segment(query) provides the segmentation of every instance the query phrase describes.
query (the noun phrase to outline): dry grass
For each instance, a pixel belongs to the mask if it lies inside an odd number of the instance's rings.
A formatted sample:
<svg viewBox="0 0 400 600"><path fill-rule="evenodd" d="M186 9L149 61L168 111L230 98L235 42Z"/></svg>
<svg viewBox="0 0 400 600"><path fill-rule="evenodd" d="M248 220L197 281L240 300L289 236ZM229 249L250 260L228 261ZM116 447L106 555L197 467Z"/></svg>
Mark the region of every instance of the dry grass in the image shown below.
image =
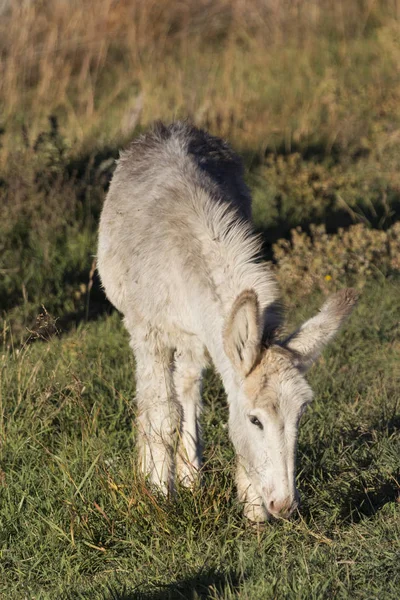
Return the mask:
<svg viewBox="0 0 400 600"><path fill-rule="evenodd" d="M283 143L288 150L294 145L316 141L329 149L335 144L361 144L366 135L376 133L376 128L386 127L385 145L397 135L390 127L394 120L399 120L400 90L399 78L400 52L399 33L400 1L331 2L327 0L250 0L187 0L180 2L169 0L130 1L100 0L24 2L17 0L4 5L0 25L0 103L5 131L2 155L15 145L15 135L22 123L29 124L28 136L36 137L49 113L57 114L69 139L75 143L91 138L103 140L129 131L140 120L144 126L156 118L169 119L173 116L190 115L195 121L229 137L243 147L263 147Z"/></svg>

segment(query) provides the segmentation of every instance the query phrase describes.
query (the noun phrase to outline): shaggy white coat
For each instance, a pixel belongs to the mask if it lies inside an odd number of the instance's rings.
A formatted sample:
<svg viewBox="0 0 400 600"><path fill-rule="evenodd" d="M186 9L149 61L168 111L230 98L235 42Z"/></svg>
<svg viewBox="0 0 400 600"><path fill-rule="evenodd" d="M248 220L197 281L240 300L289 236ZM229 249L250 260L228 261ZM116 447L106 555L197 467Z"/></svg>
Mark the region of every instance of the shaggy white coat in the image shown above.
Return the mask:
<svg viewBox="0 0 400 600"><path fill-rule="evenodd" d="M225 142L185 123L177 122L167 127L159 123L150 133L140 137L120 156L102 212L99 231L98 268L107 297L123 315L136 359L136 370L140 467L150 480L165 491L173 489L176 476L185 484L191 485L197 478L201 465L201 437L200 426L202 373L210 357L222 379L228 398L230 435L238 456L237 479L238 493L248 517L257 522L271 516L288 516L297 506L298 498L295 482L295 457L299 418L313 395L302 374L316 358L350 312L356 300L353 290L345 290L331 297L317 315L286 340L275 339L281 321L279 292L275 278L268 265L259 260L260 243L251 226L251 198L244 182L241 161Z"/></svg>

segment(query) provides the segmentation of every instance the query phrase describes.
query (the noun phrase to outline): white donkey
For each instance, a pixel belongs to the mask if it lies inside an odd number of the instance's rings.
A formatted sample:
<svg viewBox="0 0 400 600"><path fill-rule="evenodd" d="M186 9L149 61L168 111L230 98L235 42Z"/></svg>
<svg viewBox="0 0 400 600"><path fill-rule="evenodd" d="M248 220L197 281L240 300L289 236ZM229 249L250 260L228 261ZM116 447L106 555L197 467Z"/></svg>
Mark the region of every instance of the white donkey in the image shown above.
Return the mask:
<svg viewBox="0 0 400 600"><path fill-rule="evenodd" d="M296 444L300 417L312 397L312 392L303 375L338 330L356 302L355 291L345 289L329 298L318 314L285 340L276 339L280 318L278 287L273 274L267 265L259 261L259 240L251 229L251 198L244 181L241 161L225 142L184 122L176 122L169 126L157 123L152 131L138 138L120 158L101 214L98 253L98 269L108 298L123 315L136 359L139 457L141 470L164 491L173 489L176 476L187 486L196 481L201 465L201 437L200 426L202 373L210 358L222 379L228 398L230 436L237 454L237 489L246 516L254 521L265 521L270 515L288 517L299 504L295 481Z"/></svg>

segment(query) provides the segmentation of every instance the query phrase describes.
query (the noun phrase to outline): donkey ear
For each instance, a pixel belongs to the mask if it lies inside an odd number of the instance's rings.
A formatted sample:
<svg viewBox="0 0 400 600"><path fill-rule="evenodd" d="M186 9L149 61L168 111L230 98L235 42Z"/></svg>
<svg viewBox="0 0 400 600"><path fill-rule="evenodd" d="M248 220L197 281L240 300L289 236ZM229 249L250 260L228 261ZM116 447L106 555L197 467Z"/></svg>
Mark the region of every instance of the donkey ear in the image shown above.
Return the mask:
<svg viewBox="0 0 400 600"><path fill-rule="evenodd" d="M294 333L283 342L283 346L294 352L298 359L298 366L306 371L320 355L326 344L333 338L352 311L357 301L358 295L355 289L344 289L329 297L316 316L307 321Z"/></svg>
<svg viewBox="0 0 400 600"><path fill-rule="evenodd" d="M246 376L252 369L259 355L261 346L260 315L259 305L257 296L254 290L245 290L236 299L234 303L229 317L227 320L224 331L224 348L227 355L236 369L240 371L243 376Z"/></svg>

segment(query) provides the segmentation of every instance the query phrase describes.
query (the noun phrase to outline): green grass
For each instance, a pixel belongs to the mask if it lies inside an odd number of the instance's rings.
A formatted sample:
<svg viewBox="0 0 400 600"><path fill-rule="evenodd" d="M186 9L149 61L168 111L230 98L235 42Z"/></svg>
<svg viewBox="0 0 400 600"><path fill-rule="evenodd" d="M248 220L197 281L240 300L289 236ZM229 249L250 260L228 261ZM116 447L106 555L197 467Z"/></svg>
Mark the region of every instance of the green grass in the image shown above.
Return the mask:
<svg viewBox="0 0 400 600"><path fill-rule="evenodd" d="M299 515L287 522L275 521L256 531L244 521L235 494L233 479L234 454L226 433L227 408L219 380L211 371L207 375L204 396L205 475L203 489L193 493L182 489L173 503L146 489L134 466L134 365L120 318L116 313L78 327L76 331L45 341L28 344L18 350L4 347L1 359L1 457L0 520L1 565L0 588L4 598L80 598L146 599L166 598L396 598L400 581L400 520L398 500L400 440L399 435L399 359L398 316L400 309L400 280L370 286L364 291L359 307L343 333L309 374L316 397L301 427L298 483L304 501ZM319 299L314 298L306 310L300 306L291 316L292 324L309 315Z"/></svg>

